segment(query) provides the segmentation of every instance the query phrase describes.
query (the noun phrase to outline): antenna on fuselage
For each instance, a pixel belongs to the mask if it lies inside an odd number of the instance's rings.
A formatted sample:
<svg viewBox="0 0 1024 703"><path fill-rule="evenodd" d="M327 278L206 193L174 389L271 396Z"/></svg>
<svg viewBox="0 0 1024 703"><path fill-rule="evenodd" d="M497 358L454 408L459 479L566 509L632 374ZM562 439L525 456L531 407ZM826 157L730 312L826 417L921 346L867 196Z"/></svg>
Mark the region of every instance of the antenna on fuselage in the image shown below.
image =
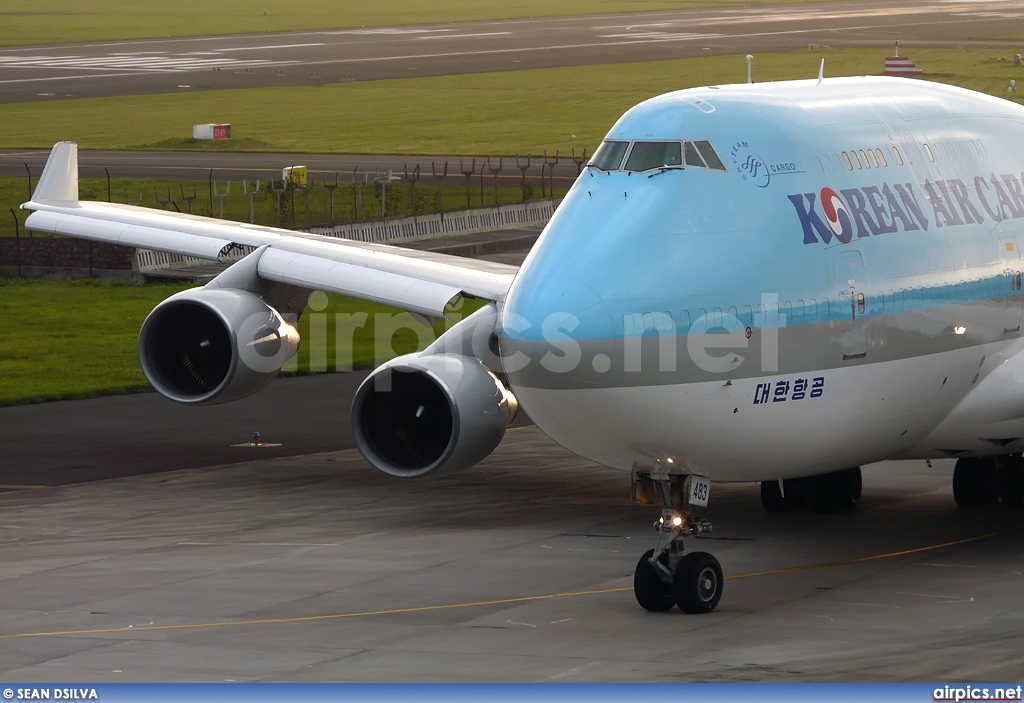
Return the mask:
<svg viewBox="0 0 1024 703"><path fill-rule="evenodd" d="M826 59L822 58L819 70L818 79L818 85L820 85L823 80L824 74L824 70L825 60Z"/></svg>
<svg viewBox="0 0 1024 703"><path fill-rule="evenodd" d="M747 54L746 59L748 69L747 84L753 84L752 75L752 67L753 55Z"/></svg>

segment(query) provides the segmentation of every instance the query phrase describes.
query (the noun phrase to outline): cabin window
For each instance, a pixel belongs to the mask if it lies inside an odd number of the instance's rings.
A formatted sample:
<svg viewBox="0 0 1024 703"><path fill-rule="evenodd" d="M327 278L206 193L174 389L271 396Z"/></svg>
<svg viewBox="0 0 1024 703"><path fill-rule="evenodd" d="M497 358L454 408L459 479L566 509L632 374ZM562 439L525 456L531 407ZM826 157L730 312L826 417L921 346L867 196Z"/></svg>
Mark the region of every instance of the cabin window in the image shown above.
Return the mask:
<svg viewBox="0 0 1024 703"><path fill-rule="evenodd" d="M868 149L867 152L868 159L870 163L873 168L878 168L879 164L877 160L874 152L870 149Z"/></svg>
<svg viewBox="0 0 1024 703"><path fill-rule="evenodd" d="M884 154L880 148L877 148L874 150L877 157L877 160L881 167L887 167L887 162L884 156Z"/></svg>
<svg viewBox="0 0 1024 703"><path fill-rule="evenodd" d="M861 163L858 154L854 149L850 151L851 158L854 164L858 170L862 169L863 167Z"/></svg>
<svg viewBox="0 0 1024 703"><path fill-rule="evenodd" d="M854 170L849 156L845 150L842 154L842 158L847 169L848 170Z"/></svg>
<svg viewBox="0 0 1024 703"><path fill-rule="evenodd" d="M934 162L936 160L935 159L931 150L928 144L923 144L923 146L924 150L930 161Z"/></svg>
<svg viewBox="0 0 1024 703"><path fill-rule="evenodd" d="M983 158L987 157L987 152L982 141L976 139L976 145L979 153Z"/></svg>
<svg viewBox="0 0 1024 703"><path fill-rule="evenodd" d="M892 151L894 158L899 165L903 165L903 159L897 147L893 145Z"/></svg>
<svg viewBox="0 0 1024 703"><path fill-rule="evenodd" d="M685 142L684 145L685 165L695 167L706 168L706 165L704 161L693 142Z"/></svg>
<svg viewBox="0 0 1024 703"><path fill-rule="evenodd" d="M619 169L629 144L627 141L604 141L598 148L591 160L590 165L605 171L611 171Z"/></svg>
<svg viewBox="0 0 1024 703"><path fill-rule="evenodd" d="M681 142L635 142L625 165L625 170L641 172L668 166L682 166Z"/></svg>
<svg viewBox="0 0 1024 703"><path fill-rule="evenodd" d="M872 166L864 150L859 150L860 159L866 168L871 168Z"/></svg>
<svg viewBox="0 0 1024 703"><path fill-rule="evenodd" d="M698 150L711 170L727 171L725 166L716 153L709 141L704 140L694 142Z"/></svg>

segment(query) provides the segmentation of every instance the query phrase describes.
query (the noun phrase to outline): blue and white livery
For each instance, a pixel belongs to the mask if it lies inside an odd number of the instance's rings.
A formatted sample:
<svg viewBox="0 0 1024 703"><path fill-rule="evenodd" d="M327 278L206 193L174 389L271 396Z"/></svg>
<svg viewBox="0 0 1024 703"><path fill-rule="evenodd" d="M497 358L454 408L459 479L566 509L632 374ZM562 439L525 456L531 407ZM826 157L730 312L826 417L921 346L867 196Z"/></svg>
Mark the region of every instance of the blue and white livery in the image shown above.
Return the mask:
<svg viewBox="0 0 1024 703"><path fill-rule="evenodd" d="M615 124L520 268L121 206L78 202L75 145L57 144L28 209L33 229L213 258L241 245L254 251L205 287L179 294L155 308L140 334L140 360L155 389L181 403L219 402L253 393L270 381L300 342L283 314L301 312L303 292L317 288L396 305L423 317L439 316L462 295L490 301L422 352L386 362L357 390L352 427L362 453L374 467L401 478L472 465L493 451L520 406L555 441L590 460L631 473L635 499L664 506L658 542L638 563L634 582L637 599L648 610L711 611L721 597L723 577L717 559L703 552L683 553L682 539L711 529L688 506L706 504L710 481L760 481L765 508L792 511L805 502L823 513L852 509L860 498L860 465L884 459L957 457L953 496L959 504L1024 504L1024 345L1020 247L1024 242L1024 107L955 87L904 79L863 77L695 88L659 96L632 108Z"/></svg>

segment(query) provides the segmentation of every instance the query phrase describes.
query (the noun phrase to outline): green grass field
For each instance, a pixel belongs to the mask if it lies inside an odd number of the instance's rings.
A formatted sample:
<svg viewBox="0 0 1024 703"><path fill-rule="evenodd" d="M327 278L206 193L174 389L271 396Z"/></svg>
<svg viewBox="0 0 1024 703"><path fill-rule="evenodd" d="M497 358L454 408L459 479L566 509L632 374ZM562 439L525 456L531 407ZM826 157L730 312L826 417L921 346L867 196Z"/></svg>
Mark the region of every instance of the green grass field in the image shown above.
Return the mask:
<svg viewBox="0 0 1024 703"><path fill-rule="evenodd" d="M742 55L693 59L350 83L325 86L251 89L0 105L0 147L47 147L64 138L78 141L82 147L116 149L186 147L192 123L232 122L236 148L304 152L429 154L518 154L593 149L623 111L646 98L675 89L745 80L746 64ZM1006 97L1010 78L1024 78L1024 70L1013 66L1009 51L919 49L910 54L932 79ZM754 63L755 80L763 81L814 77L824 56L827 76L881 74L885 50L825 50L818 52L803 51L756 56Z"/></svg>
<svg viewBox="0 0 1024 703"><path fill-rule="evenodd" d="M271 32L482 20L652 11L656 10L786 3L805 0L504 0L378 0L372 3L349 0L302 0L290 3L255 3L250 0L222 0L213 3L188 0L166 3L146 3L127 0L38 0L27 9L9 2L0 3L0 45L18 45L106 40Z"/></svg>
<svg viewBox="0 0 1024 703"><path fill-rule="evenodd" d="M159 285L135 286L124 283L90 280L55 282L0 279L0 313L13 322L0 338L0 405L5 405L141 391L148 388L137 360L137 334L146 316L160 301L192 285ZM303 341L299 354L285 369L287 373L305 373L373 367L391 357L421 348L444 330L480 305L474 301L465 301L448 322L438 322L433 332L413 320L408 314L387 307L336 296L327 296L328 305L316 314L307 310L297 326ZM365 314L366 326L356 329L351 320L360 321ZM392 336L383 331L377 340L377 323L384 330L395 330Z"/></svg>

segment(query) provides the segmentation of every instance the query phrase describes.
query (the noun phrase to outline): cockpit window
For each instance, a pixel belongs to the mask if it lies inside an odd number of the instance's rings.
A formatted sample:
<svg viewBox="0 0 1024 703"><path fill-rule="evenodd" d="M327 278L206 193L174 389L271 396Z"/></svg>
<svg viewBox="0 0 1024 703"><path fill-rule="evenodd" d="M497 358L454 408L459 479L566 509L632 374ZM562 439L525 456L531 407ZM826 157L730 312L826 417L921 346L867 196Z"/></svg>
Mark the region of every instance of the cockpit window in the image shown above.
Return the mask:
<svg viewBox="0 0 1024 703"><path fill-rule="evenodd" d="M697 149L693 142L685 142L684 146L685 158L685 162L687 166L706 168L706 164Z"/></svg>
<svg viewBox="0 0 1024 703"><path fill-rule="evenodd" d="M658 169L684 167L726 171L726 168L708 140L684 141L629 141L605 140L598 148L588 165L604 171L622 171L642 172Z"/></svg>
<svg viewBox="0 0 1024 703"><path fill-rule="evenodd" d="M641 172L667 166L682 166L681 142L635 142L625 165L626 170Z"/></svg>
<svg viewBox="0 0 1024 703"><path fill-rule="evenodd" d="M727 170L724 165L715 152L709 141L695 141L694 143L710 169L723 171Z"/></svg>
<svg viewBox="0 0 1024 703"><path fill-rule="evenodd" d="M628 141L604 141L598 148L590 162L596 168L607 171L619 170L623 158L629 145Z"/></svg>

